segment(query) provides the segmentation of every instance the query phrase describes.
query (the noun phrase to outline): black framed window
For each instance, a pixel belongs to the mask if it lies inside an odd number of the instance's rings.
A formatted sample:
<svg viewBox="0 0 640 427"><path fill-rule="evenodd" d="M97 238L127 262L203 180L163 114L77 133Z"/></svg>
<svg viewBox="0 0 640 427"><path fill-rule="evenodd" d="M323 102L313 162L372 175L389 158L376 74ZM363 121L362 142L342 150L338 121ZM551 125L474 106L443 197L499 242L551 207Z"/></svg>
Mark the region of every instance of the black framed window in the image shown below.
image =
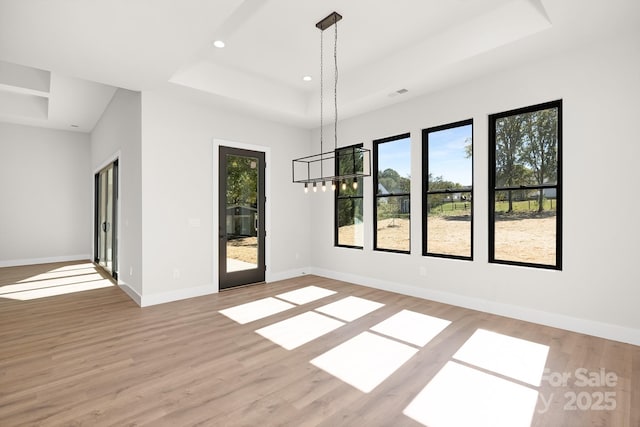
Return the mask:
<svg viewBox="0 0 640 427"><path fill-rule="evenodd" d="M554 269L561 270L562 264L562 100L550 102L500 113L489 116L489 262Z"/></svg>
<svg viewBox="0 0 640 427"><path fill-rule="evenodd" d="M404 253L410 253L410 198L411 146L410 133L404 134L377 140L373 142L374 194L374 216L375 220L374 235L374 250Z"/></svg>
<svg viewBox="0 0 640 427"><path fill-rule="evenodd" d="M335 200L335 246L363 249L363 193L362 178L360 177L336 183ZM361 148L362 144L339 148L336 156L336 169L340 175L349 173L355 170L361 170L363 159L362 153L355 152L353 148Z"/></svg>
<svg viewBox="0 0 640 427"><path fill-rule="evenodd" d="M423 130L423 251L423 255L472 260L473 256L473 128L473 120L470 119Z"/></svg>

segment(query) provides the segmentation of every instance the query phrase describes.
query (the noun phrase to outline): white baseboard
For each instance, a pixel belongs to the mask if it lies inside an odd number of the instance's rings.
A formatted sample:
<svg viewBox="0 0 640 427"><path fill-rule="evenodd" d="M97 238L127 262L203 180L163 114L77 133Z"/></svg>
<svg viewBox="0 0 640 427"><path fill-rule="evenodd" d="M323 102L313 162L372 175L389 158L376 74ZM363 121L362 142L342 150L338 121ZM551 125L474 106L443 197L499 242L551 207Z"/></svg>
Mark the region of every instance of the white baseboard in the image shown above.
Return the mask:
<svg viewBox="0 0 640 427"><path fill-rule="evenodd" d="M562 329L634 345L640 346L640 330L596 321L536 310L529 308L501 303L449 293L414 287L409 285L386 281L368 277L315 268L311 268L309 273L334 279L369 287L435 301L498 315Z"/></svg>
<svg viewBox="0 0 640 427"><path fill-rule="evenodd" d="M218 284L210 284L201 286L153 294L147 295L140 295L132 289L125 285L123 289L139 306L144 307L166 303L191 298L207 295L219 292ZM269 283L301 276L309 272L309 268L290 270L273 274L265 274L265 281Z"/></svg>
<svg viewBox="0 0 640 427"><path fill-rule="evenodd" d="M91 256L88 254L82 254L80 255L72 255L53 257L39 258L23 259L0 261L0 267L7 267L20 266L52 263L59 262L82 261L87 260L85 261L91 262Z"/></svg>
<svg viewBox="0 0 640 427"><path fill-rule="evenodd" d="M137 291L132 288L127 284L123 282L119 282L118 285L122 291L126 293L138 306L142 306L142 297Z"/></svg>
<svg viewBox="0 0 640 427"><path fill-rule="evenodd" d="M218 292L218 286L213 284L165 292L163 292L147 295L142 295L141 298L140 306L144 307L166 303L186 299L212 294Z"/></svg>
<svg viewBox="0 0 640 427"><path fill-rule="evenodd" d="M271 273L270 274L268 270L265 278L267 283L276 282L276 281L285 280L293 278L302 276L308 274L311 268L307 266L307 268L296 269L284 271L283 272Z"/></svg>

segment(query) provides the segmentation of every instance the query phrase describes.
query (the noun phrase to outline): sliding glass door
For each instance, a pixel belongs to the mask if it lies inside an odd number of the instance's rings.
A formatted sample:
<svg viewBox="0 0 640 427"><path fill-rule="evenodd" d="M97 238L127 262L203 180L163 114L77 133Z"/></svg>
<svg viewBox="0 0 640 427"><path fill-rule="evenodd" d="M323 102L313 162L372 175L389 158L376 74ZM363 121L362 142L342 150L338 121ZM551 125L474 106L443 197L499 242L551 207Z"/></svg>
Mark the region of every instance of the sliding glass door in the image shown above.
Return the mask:
<svg viewBox="0 0 640 427"><path fill-rule="evenodd" d="M94 261L114 277L117 278L118 271L117 254L117 204L118 196L117 192L118 184L118 160L116 160L95 174L95 213L94 236Z"/></svg>

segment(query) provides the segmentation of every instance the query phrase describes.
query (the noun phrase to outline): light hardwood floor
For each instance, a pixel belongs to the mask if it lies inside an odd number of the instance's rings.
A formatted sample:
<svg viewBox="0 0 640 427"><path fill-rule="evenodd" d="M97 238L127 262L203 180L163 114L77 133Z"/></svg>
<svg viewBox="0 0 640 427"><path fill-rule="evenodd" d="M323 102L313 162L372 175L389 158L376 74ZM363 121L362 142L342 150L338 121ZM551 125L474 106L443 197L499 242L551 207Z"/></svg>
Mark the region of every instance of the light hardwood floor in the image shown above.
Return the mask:
<svg viewBox="0 0 640 427"><path fill-rule="evenodd" d="M479 328L548 346L549 350L545 365L549 374L571 373L568 385L552 385L548 380L530 388L540 397L530 418L530 426L640 426L640 347L616 342L310 275L284 281L236 289L213 295L144 308L140 308L115 286L24 301L7 297L17 283L45 286L73 273L73 263L0 268L0 425L4 427L37 425L190 426L422 426L402 412ZM311 364L311 360L404 309L451 321L450 325L369 393L363 392ZM254 332L258 329L346 297L355 296L382 303L382 307L293 350L287 350ZM311 285L336 291L333 295L245 324L239 324L218 311ZM576 386L575 372L582 367L589 373L614 372L618 378L614 386ZM615 410L592 410L600 393L608 392L608 407L615 404ZM463 399L455 403L458 412L469 411ZM49 276L42 276L49 271L65 266L69 269ZM510 402L496 403L507 412ZM542 400L552 401L547 411ZM453 386L463 391L465 382Z"/></svg>

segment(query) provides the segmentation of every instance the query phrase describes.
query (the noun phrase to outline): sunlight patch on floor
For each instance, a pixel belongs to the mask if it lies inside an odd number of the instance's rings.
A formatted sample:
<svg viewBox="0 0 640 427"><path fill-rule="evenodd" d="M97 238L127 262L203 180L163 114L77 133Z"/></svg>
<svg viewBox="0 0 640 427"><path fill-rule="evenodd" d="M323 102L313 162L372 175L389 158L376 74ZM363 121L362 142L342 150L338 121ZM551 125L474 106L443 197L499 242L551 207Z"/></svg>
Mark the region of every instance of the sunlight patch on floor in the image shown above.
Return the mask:
<svg viewBox="0 0 640 427"><path fill-rule="evenodd" d="M338 378L365 393L370 392L414 355L417 353L418 349L409 346L390 339L385 338L369 332L364 332L337 346L323 354L311 360L312 364Z"/></svg>
<svg viewBox="0 0 640 427"><path fill-rule="evenodd" d="M89 274L96 274L96 267L88 264L79 264L81 265L69 266L74 268L65 269L64 267L51 270L47 272L38 274L16 281L16 283L24 283L42 281L47 281L55 279L67 278L75 276L81 276Z"/></svg>
<svg viewBox="0 0 640 427"><path fill-rule="evenodd" d="M371 328L375 332L421 347L425 345L452 323L450 321L415 312L408 310L403 310Z"/></svg>
<svg viewBox="0 0 640 427"><path fill-rule="evenodd" d="M330 290L311 285L306 287L276 295L276 297L292 303L302 305L334 294L337 292Z"/></svg>
<svg viewBox="0 0 640 427"><path fill-rule="evenodd" d="M379 308L384 306L384 304L357 297L353 296L350 296L334 302L317 308L316 311L332 316L344 321L349 322L359 318Z"/></svg>
<svg viewBox="0 0 640 427"><path fill-rule="evenodd" d="M335 319L313 312L307 312L257 330L256 332L266 338L288 350L294 349L334 330L345 324Z"/></svg>
<svg viewBox="0 0 640 427"><path fill-rule="evenodd" d="M522 381L535 386L539 386L541 381L549 350L548 346L481 329L478 329L453 356L454 359L515 379Z"/></svg>
<svg viewBox="0 0 640 427"><path fill-rule="evenodd" d="M70 264L50 270L51 272L72 271L80 269L94 269L97 267L91 262L86 262L82 263Z"/></svg>
<svg viewBox="0 0 640 427"><path fill-rule="evenodd" d="M100 280L84 280L78 283L63 285L59 285L47 287L40 287L37 289L26 290L4 293L4 291L0 294L0 298L6 298L23 301L61 295L84 291L110 287L115 285L108 279L104 279L99 274Z"/></svg>
<svg viewBox="0 0 640 427"><path fill-rule="evenodd" d="M433 427L457 427L461 426L488 427L530 427L539 393L533 389L463 365L450 360L404 410L404 414L426 426Z"/></svg>
<svg viewBox="0 0 640 427"><path fill-rule="evenodd" d="M51 288L61 286L78 284L100 280L105 278L93 269L91 269L90 274L84 273L81 275L76 275L46 279L42 279L35 281L22 280L13 284L5 285L0 287L0 295L42 289Z"/></svg>
<svg viewBox="0 0 640 427"><path fill-rule="evenodd" d="M240 324L244 324L270 316L284 311L296 306L272 297L268 297L262 299L221 310L218 312L224 315Z"/></svg>

